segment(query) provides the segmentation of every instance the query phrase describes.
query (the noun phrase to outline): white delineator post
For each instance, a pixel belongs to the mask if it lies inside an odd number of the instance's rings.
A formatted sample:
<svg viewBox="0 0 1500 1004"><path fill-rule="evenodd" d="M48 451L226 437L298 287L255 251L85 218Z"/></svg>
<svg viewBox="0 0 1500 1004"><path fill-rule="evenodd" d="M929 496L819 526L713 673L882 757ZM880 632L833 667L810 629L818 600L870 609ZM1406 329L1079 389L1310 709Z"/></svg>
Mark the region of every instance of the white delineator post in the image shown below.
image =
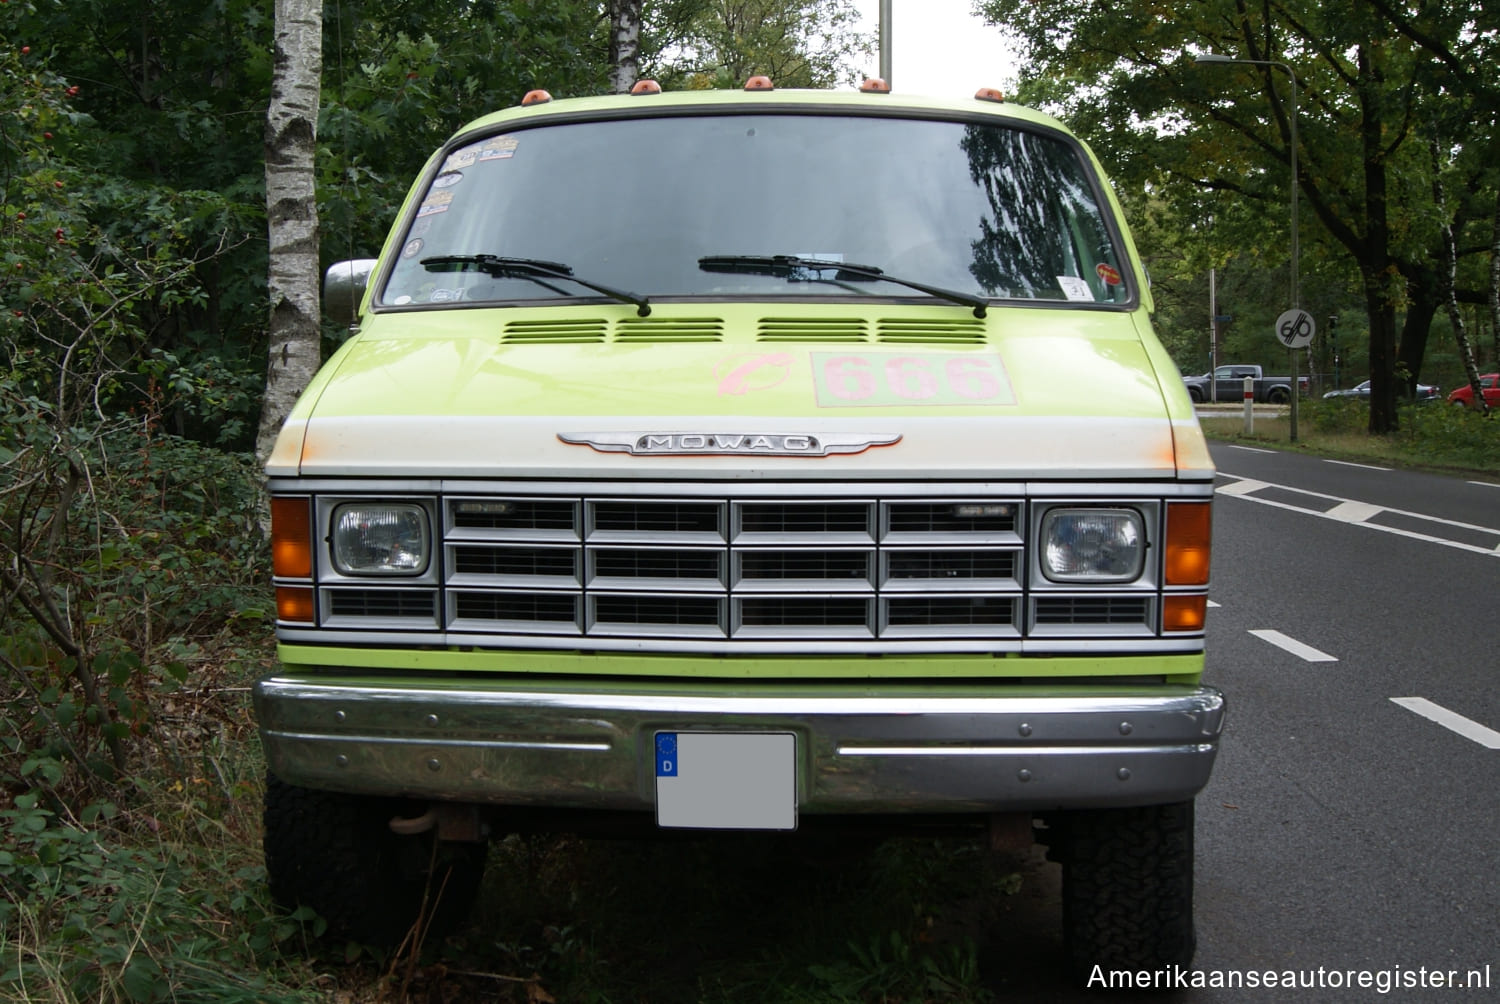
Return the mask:
<svg viewBox="0 0 1500 1004"><path fill-rule="evenodd" d="M1243 388L1244 414L1244 433L1248 435L1253 434L1254 381L1252 377L1244 377Z"/></svg>

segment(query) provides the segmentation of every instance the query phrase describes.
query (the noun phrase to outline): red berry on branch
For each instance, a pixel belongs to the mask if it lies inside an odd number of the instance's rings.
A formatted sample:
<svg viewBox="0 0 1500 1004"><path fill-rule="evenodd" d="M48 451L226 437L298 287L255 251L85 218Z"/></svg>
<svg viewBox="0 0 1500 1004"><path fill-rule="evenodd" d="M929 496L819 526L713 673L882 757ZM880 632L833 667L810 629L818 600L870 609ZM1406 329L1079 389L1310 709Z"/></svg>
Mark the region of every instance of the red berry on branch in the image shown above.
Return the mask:
<svg viewBox="0 0 1500 1004"><path fill-rule="evenodd" d="M49 140L53 139L53 135L50 131L42 133L45 140Z"/></svg>
<svg viewBox="0 0 1500 1004"><path fill-rule="evenodd" d="M60 180L56 180L58 181L54 181L54 188L60 189L64 187L64 183Z"/></svg>

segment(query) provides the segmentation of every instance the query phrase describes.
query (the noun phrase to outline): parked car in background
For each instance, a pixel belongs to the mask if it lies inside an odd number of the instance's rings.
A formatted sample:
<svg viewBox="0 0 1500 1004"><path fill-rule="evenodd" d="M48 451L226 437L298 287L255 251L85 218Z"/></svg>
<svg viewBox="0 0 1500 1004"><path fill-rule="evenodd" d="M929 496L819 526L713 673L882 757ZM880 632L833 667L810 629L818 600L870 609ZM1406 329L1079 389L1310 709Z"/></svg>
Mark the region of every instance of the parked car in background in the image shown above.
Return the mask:
<svg viewBox="0 0 1500 1004"><path fill-rule="evenodd" d="M1371 393L1369 380L1365 380L1351 388L1329 391L1323 395L1323 399L1350 398L1357 398L1365 401L1369 400ZM1440 399L1440 388L1435 385L1427 385L1418 383L1416 390L1415 400L1420 403L1425 402L1434 402Z"/></svg>
<svg viewBox="0 0 1500 1004"><path fill-rule="evenodd" d="M1257 403L1285 404L1291 400L1291 378L1287 376L1265 376L1260 365L1244 364L1218 366L1213 372L1195 376L1184 376L1183 381L1194 404L1209 401L1236 403L1243 400L1244 379L1249 376L1253 381L1253 399ZM1309 378L1301 375L1298 379L1299 392L1305 396L1309 390Z"/></svg>
<svg viewBox="0 0 1500 1004"><path fill-rule="evenodd" d="M1484 400L1490 408L1500 407L1500 374L1490 373L1481 376L1479 381ZM1465 383L1450 393L1447 399L1448 403L1464 407L1474 407L1473 390L1469 384Z"/></svg>

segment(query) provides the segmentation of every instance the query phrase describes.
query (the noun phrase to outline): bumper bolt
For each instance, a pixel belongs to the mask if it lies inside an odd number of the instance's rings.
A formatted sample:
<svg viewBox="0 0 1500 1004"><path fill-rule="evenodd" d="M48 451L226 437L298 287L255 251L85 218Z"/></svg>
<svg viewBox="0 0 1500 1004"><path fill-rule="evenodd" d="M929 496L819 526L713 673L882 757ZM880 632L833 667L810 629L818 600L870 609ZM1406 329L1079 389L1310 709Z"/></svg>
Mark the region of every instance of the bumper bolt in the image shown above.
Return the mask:
<svg viewBox="0 0 1500 1004"><path fill-rule="evenodd" d="M1118 769L1117 774L1118 779L1122 781L1130 780L1131 772L1128 768L1123 767Z"/></svg>
<svg viewBox="0 0 1500 1004"><path fill-rule="evenodd" d="M1126 721L1121 723L1119 727L1119 731L1121 735L1129 735L1133 732L1133 727L1130 722Z"/></svg>
<svg viewBox="0 0 1500 1004"><path fill-rule="evenodd" d="M434 757L427 760L426 765L430 771L436 772L441 770L441 764L439 759Z"/></svg>
<svg viewBox="0 0 1500 1004"><path fill-rule="evenodd" d="M349 760L347 756L342 754L340 754L335 757L335 762L336 766L343 768L348 766Z"/></svg>
<svg viewBox="0 0 1500 1004"><path fill-rule="evenodd" d="M438 725L439 721L437 714L429 714L426 719L427 726L435 727Z"/></svg>
<svg viewBox="0 0 1500 1004"><path fill-rule="evenodd" d="M1031 771L1023 768L1018 771L1017 776L1018 780L1024 783L1030 781L1032 777Z"/></svg>
<svg viewBox="0 0 1500 1004"><path fill-rule="evenodd" d="M1018 732L1023 737L1027 737L1031 736L1033 731L1032 726L1028 723L1022 723L1019 727Z"/></svg>

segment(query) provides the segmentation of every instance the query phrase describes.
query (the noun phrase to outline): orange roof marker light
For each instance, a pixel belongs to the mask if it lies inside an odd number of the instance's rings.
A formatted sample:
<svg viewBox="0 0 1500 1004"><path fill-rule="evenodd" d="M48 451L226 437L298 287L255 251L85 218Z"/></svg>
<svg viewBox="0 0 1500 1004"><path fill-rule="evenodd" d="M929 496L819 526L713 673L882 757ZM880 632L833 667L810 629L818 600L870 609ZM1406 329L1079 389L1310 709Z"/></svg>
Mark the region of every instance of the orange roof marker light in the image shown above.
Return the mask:
<svg viewBox="0 0 1500 1004"><path fill-rule="evenodd" d="M749 78L745 86L745 91L769 91L774 89L773 82L769 76L761 75L756 75Z"/></svg>
<svg viewBox="0 0 1500 1004"><path fill-rule="evenodd" d="M553 98L548 91L541 89L534 89L527 92L522 99L521 104L523 107L537 104L549 103Z"/></svg>
<svg viewBox="0 0 1500 1004"><path fill-rule="evenodd" d="M984 87L976 91L974 97L979 100L989 101L997 103L1004 103L1005 99L1003 93L998 89L994 88Z"/></svg>
<svg viewBox="0 0 1500 1004"><path fill-rule="evenodd" d="M880 93L887 94L891 92L891 88L888 82L881 78L866 78L861 84L859 90L863 93Z"/></svg>
<svg viewBox="0 0 1500 1004"><path fill-rule="evenodd" d="M647 95L658 94L662 92L662 88L657 81L650 79L642 79L635 82L632 86L629 93L632 95Z"/></svg>

